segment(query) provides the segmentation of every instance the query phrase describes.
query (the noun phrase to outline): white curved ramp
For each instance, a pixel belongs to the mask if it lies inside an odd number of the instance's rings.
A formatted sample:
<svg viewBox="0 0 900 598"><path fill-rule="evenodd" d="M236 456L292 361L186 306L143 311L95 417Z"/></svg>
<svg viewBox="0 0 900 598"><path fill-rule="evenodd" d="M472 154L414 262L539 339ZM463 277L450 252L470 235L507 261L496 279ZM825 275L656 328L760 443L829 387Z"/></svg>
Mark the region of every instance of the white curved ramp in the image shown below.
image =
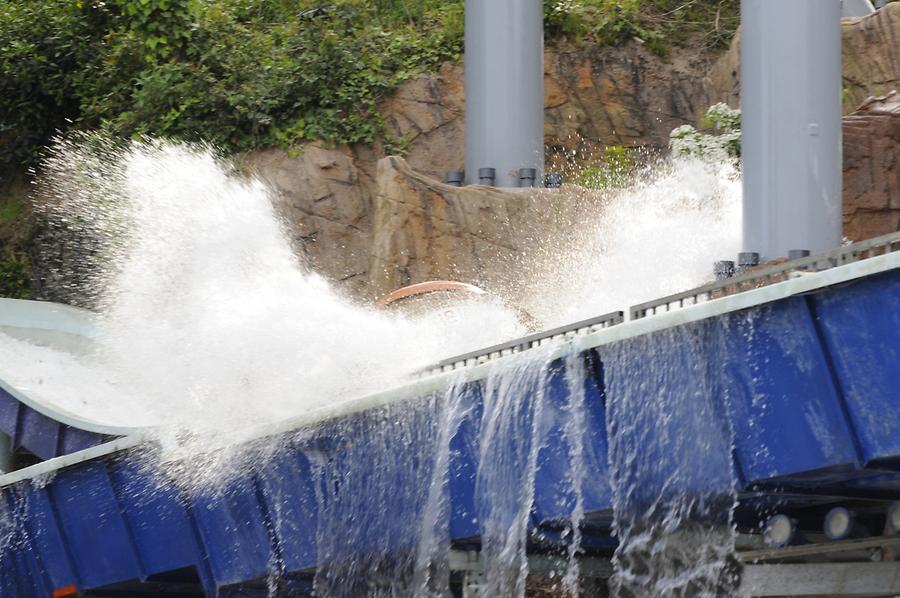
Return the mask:
<svg viewBox="0 0 900 598"><path fill-rule="evenodd" d="M38 458L44 460L96 446L113 438L127 435L137 431L134 427L112 425L76 412L79 399L75 388L62 382L54 387L44 384L40 374L23 375L24 364L33 372L40 372L45 359L47 371L59 365L60 361L74 362L91 351L95 330L94 313L62 304L0 298L0 433L9 437L12 450L24 449ZM46 360L48 355L53 355L57 361Z"/></svg>

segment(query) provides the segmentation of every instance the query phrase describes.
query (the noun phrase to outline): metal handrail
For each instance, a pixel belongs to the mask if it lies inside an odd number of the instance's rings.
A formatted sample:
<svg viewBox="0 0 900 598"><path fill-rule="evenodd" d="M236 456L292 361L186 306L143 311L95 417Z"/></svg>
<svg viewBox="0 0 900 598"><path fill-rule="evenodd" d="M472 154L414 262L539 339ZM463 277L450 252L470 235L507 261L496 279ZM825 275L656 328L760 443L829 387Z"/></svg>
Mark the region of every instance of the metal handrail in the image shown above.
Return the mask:
<svg viewBox="0 0 900 598"><path fill-rule="evenodd" d="M632 306L630 310L630 320L639 320L653 315L767 286L808 273L818 272L879 255L900 251L900 231L852 244L818 255L805 257L769 266L756 267L735 277ZM420 375L426 376L480 364L493 359L528 350L549 343L556 339L570 339L576 336L615 326L624 322L624 312L617 311L545 331L443 360L420 371Z"/></svg>
<svg viewBox="0 0 900 598"><path fill-rule="evenodd" d="M798 273L806 273L827 270L841 265L900 250L900 232L884 235L842 247L825 253L793 260L774 265L755 268L740 275L693 289L632 306L630 310L630 319L634 320L722 297L770 285L785 280Z"/></svg>
<svg viewBox="0 0 900 598"><path fill-rule="evenodd" d="M578 334L593 332L619 324L624 321L624 314L621 310L600 316L544 331L503 343L456 356L441 361L425 369L422 373L426 375L442 372L450 371L457 368L482 363L486 360L521 352L543 345L557 339L570 338Z"/></svg>

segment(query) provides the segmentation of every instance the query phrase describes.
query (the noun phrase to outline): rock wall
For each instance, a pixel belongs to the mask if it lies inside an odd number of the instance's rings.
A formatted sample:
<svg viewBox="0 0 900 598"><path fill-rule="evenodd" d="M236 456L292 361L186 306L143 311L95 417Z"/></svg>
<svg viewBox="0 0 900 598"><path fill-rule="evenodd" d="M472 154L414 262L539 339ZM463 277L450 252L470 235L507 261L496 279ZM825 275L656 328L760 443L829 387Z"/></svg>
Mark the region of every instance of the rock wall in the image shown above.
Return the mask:
<svg viewBox="0 0 900 598"><path fill-rule="evenodd" d="M887 95L871 99L863 104L857 111L844 118L843 127L844 178L843 201L845 235L852 240L860 240L900 230L900 93L895 91Z"/></svg>
<svg viewBox="0 0 900 598"><path fill-rule="evenodd" d="M504 284L502 280L490 280L489 270L513 267L530 229L521 226L525 214L541 225L544 214L519 205L522 196L503 200L497 191L453 191L437 182L446 171L462 169L464 145L464 97L462 65L449 63L437 72L406 82L380 106L392 136L403 140L405 161L379 162L393 150L379 144L335 148L308 142L290 153L276 148L250 153L242 158L242 168L267 182L274 189L287 234L310 266L334 282L345 294L367 302L402 284L437 277L459 278L487 284ZM684 123L695 124L708 106L720 100L736 105L739 91L739 40L726 53L675 49L667 60L652 54L636 42L616 49L561 43L547 46L545 57L545 138L549 168L562 170L565 165L589 162L608 145L664 149L670 130ZM847 235L856 239L896 228L896 190L883 182L897 176L896 160L885 115L854 115L845 127L847 166ZM843 22L847 112L865 97L900 87L900 2L866 18ZM0 251L20 256L27 245L17 231L28 229L22 223L0 229Z"/></svg>
<svg viewBox="0 0 900 598"><path fill-rule="evenodd" d="M384 226L407 226L421 219L385 216L384 203L390 194L378 162L389 153L381 143L368 146L326 148L319 144L303 144L295 156L277 148L251 153L243 159L244 169L267 182L275 190L293 242L309 263L351 295L366 302L387 291L394 282L419 280L426 272L410 265L423 263L425 246L413 245L394 248L399 252L417 249L415 255L399 253L389 257L381 241ZM703 77L719 54L683 52L666 61L635 43L623 48L578 47L565 43L548 47L545 56L545 142L548 149L548 163L557 168L580 161L588 162L606 146L665 148L670 130L682 124L695 123L711 102ZM449 62L437 72L406 82L380 106L392 135L405 140L404 167L437 181L448 171L464 167L464 108L463 67ZM440 265L461 259L458 254L444 253L446 240L434 245L429 259ZM460 263L459 276L485 270ZM477 213L466 216L476 223Z"/></svg>
<svg viewBox="0 0 900 598"><path fill-rule="evenodd" d="M866 17L842 19L843 89L843 114L850 114L869 97L883 95L900 87L900 2L894 2ZM706 85L713 102L724 102L733 107L740 106L740 30L732 42L730 49L717 61L708 73Z"/></svg>
<svg viewBox="0 0 900 598"><path fill-rule="evenodd" d="M461 169L464 161L464 97L462 65L447 63L437 72L406 83L381 105L391 133L406 142L405 160L378 164L388 153L381 145L328 149L310 143L294 158L277 149L249 155L247 165L277 190L293 239L313 266L357 299L368 301L400 285L432 278L459 278L489 285L504 285L503 280L486 280L488 271L509 267L524 232L518 226L519 212L494 192L457 192L437 183L447 171ZM606 146L665 148L670 130L684 123L694 124L709 105L722 100L737 106L739 95L739 42L737 38L727 52L677 51L666 61L636 43L620 48L578 47L564 43L548 46L545 56L545 140L549 167L562 170L577 162L589 162ZM896 142L876 120L892 117L856 114L845 124L847 168L845 187L846 235L857 240L897 228L896 214L888 208L890 191L883 181L898 174L889 146ZM844 45L845 111L849 113L867 97L900 87L900 4L894 3L865 19L845 19L842 25ZM491 228L491 235L477 233L478 226Z"/></svg>
<svg viewBox="0 0 900 598"><path fill-rule="evenodd" d="M372 231L372 205L374 182L368 171L361 169L350 148L329 149L313 144L306 144L298 155L293 156L280 149L270 149L251 153L242 160L242 169L264 180L275 195L277 208L285 223L284 229L298 254L315 270L324 274L351 296L367 298L368 269Z"/></svg>
<svg viewBox="0 0 900 598"><path fill-rule="evenodd" d="M530 271L542 265L541 254L549 247L561 250L570 234L580 223L592 221L600 209L599 204L574 200L567 190L529 189L502 189L478 186L453 187L416 172L401 158L389 157L379 161L373 217L373 234L368 282L369 291L376 297L406 285L429 280L459 280L472 283L511 299L520 299L521 271Z"/></svg>

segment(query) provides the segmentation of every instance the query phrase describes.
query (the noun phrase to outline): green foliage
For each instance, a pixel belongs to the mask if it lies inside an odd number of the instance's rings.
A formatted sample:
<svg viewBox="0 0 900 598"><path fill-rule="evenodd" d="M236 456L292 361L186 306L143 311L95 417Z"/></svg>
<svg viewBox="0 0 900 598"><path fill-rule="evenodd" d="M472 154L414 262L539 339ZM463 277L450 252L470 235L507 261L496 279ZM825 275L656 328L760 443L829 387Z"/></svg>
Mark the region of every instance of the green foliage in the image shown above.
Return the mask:
<svg viewBox="0 0 900 598"><path fill-rule="evenodd" d="M27 298L30 290L30 283L26 268L22 262L16 261L0 261L0 297L16 298L18 299Z"/></svg>
<svg viewBox="0 0 900 598"><path fill-rule="evenodd" d="M701 124L706 127L707 131L700 131L689 125L684 125L673 130L670 135L670 145L674 154L678 156L693 156L713 161L728 160L739 160L741 153L741 114L740 110L730 108L725 103L719 103L709 108Z"/></svg>
<svg viewBox="0 0 900 598"><path fill-rule="evenodd" d="M602 159L597 162L582 166L578 175L577 180L580 186L592 189L605 189L623 187L627 185L633 166L633 162L630 149L623 146L608 146L604 151Z"/></svg>
<svg viewBox="0 0 900 598"><path fill-rule="evenodd" d="M8 223L12 221L22 212L23 207L22 202L16 199L13 199L0 204L0 225Z"/></svg>
<svg viewBox="0 0 900 598"><path fill-rule="evenodd" d="M460 0L340 0L328 3L311 0L89 0L33 0L26 2L0 0L0 125L0 165L29 162L35 150L59 129L100 127L117 136L132 137L147 135L193 140L203 139L232 151L267 145L287 146L309 138L334 143L370 142L385 133L384 123L376 108L379 99L401 82L436 67L445 60L459 58L462 47L463 12Z"/></svg>
<svg viewBox="0 0 900 598"><path fill-rule="evenodd" d="M563 35L577 39L590 39L601 45L621 45L632 40L637 40L647 45L648 49L659 55L665 55L673 44L683 44L690 41L705 47L717 47L727 45L739 25L739 0L546 0L545 5L545 21L550 35Z"/></svg>
<svg viewBox="0 0 900 598"><path fill-rule="evenodd" d="M371 142L377 138L402 152L405 140L388 139L377 102L400 83L439 66L443 61L459 59L462 49L465 0L0 0L0 167L32 163L36 152L57 131L100 128L118 137L152 136L208 141L231 152L269 145L291 146L306 139L334 143ZM737 0L545 0L547 34L617 46L636 38L661 55L672 45L701 35L702 44L715 45L730 39L737 22Z"/></svg>
<svg viewBox="0 0 900 598"><path fill-rule="evenodd" d="M193 20L197 7L189 0L115 0L111 3L116 7L124 22L126 30L134 32L142 44L144 59L151 60L158 57L165 58L183 49L190 40Z"/></svg>
<svg viewBox="0 0 900 598"><path fill-rule="evenodd" d="M105 28L101 18L88 8L79 7L69 0L45 0L38 2L0 1L0 118L0 167L29 161L36 150L54 130L65 128L70 120L77 118L80 110L79 91L83 67L96 60L96 45L101 41L97 32Z"/></svg>

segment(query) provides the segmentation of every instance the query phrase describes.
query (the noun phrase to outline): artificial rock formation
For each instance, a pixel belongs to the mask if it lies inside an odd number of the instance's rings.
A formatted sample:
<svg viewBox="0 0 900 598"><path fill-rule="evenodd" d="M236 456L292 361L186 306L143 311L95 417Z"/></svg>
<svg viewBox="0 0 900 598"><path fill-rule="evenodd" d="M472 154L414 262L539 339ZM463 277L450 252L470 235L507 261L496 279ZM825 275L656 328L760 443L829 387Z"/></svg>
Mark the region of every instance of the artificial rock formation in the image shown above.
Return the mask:
<svg viewBox="0 0 900 598"><path fill-rule="evenodd" d="M439 277L458 278L489 285L503 285L503 280L487 280L489 271L509 267L511 256L524 244L516 224L521 194L506 202L506 192L479 188L457 191L438 182L447 171L461 169L464 161L464 97L462 65L447 63L437 72L407 82L381 104L391 135L405 141L404 161L380 162L390 151L380 145L327 149L315 144L305 144L295 158L280 150L268 150L248 156L247 164L276 190L293 238L314 267L355 298L368 301L403 284ZM666 148L670 131L683 123L695 124L709 105L721 101L739 105L739 41L727 52L674 51L667 61L636 43L617 48L578 47L564 42L548 46L545 56L545 137L548 165L555 169L593 160L606 146ZM898 173L887 147L897 142L872 121L887 117L854 115L845 125L847 166L845 189L846 235L857 240L897 228L896 215L885 207L890 190L882 183ZM867 97L900 87L900 3L895 3L866 18L843 20L845 107L848 113ZM479 227L492 231L488 236L478 232Z"/></svg>
<svg viewBox="0 0 900 598"><path fill-rule="evenodd" d="M855 112L843 119L843 143L844 165L843 190L844 233L850 240L861 240L900 230L900 93L894 91L887 95L869 99Z"/></svg>
<svg viewBox="0 0 900 598"><path fill-rule="evenodd" d="M401 284L442 276L502 285L489 270L509 267L511 256L526 247L530 229L520 230L521 211L541 225L546 215L529 209L519 193L479 188L457 191L438 182L447 171L462 169L464 145L463 65L448 62L438 71L407 82L382 101L381 110L391 135L400 140L405 161L379 162L398 149L379 144L332 147L306 142L291 152L275 148L250 153L242 159L243 169L269 183L292 242L311 267L335 283L343 293L367 302ZM737 106L739 45L736 41L728 52L675 48L667 59L659 58L637 42L620 47L576 46L565 42L548 45L545 56L545 138L548 166L556 170L592 162L605 147L616 145L664 150L670 131L681 124L696 124L708 106L721 100ZM884 181L896 180L897 168L888 116L855 114L845 127L847 167L845 186L847 236L858 239L896 228L896 190ZM867 19L844 20L845 107L851 112L864 98L900 87L900 3L893 3ZM28 231L23 215L0 229L0 255L21 255L27 244L16 231Z"/></svg>
<svg viewBox="0 0 900 598"><path fill-rule="evenodd" d="M900 10L900 3L894 2L866 17L842 19L843 91L843 104L844 114L851 113L870 96L878 96L900 88ZM723 102L736 108L740 103L740 30L733 40L729 50L718 60L708 73L706 87L713 102Z"/></svg>
<svg viewBox="0 0 900 598"><path fill-rule="evenodd" d="M285 230L297 252L311 268L324 274L351 295L365 297L371 237L371 222L373 182L367 173L359 168L349 148L328 149L314 144L305 144L296 157L278 148L249 153L242 163L243 168L265 182L274 195L276 208L286 224Z"/></svg>
<svg viewBox="0 0 900 598"><path fill-rule="evenodd" d="M314 143L302 144L294 155L276 148L248 154L243 161L244 169L265 181L273 190L293 242L312 267L337 284L346 293L366 302L375 298L395 283L420 281L426 274L410 264L422 262L424 246L396 244L396 255L389 255L385 228L419 221L385 217L386 197L404 205L406 189L393 183L379 162L391 152L380 144L330 148ZM548 149L548 163L557 169L564 162L590 161L606 145L665 148L670 130L682 124L695 123L711 102L703 84L703 76L718 54L704 53L664 60L635 43L621 48L576 47L565 43L548 47L545 56L545 139ZM448 171L464 167L464 97L462 64L447 63L438 71L405 83L380 106L391 135L404 141L404 161L392 161L397 170L409 169L435 183ZM482 280L488 265L476 267L468 258L442 256L438 248L450 238L445 236L428 259L447 265L453 260L466 280ZM471 222L478 222L478 211L467 215ZM468 195L484 196L483 189Z"/></svg>

